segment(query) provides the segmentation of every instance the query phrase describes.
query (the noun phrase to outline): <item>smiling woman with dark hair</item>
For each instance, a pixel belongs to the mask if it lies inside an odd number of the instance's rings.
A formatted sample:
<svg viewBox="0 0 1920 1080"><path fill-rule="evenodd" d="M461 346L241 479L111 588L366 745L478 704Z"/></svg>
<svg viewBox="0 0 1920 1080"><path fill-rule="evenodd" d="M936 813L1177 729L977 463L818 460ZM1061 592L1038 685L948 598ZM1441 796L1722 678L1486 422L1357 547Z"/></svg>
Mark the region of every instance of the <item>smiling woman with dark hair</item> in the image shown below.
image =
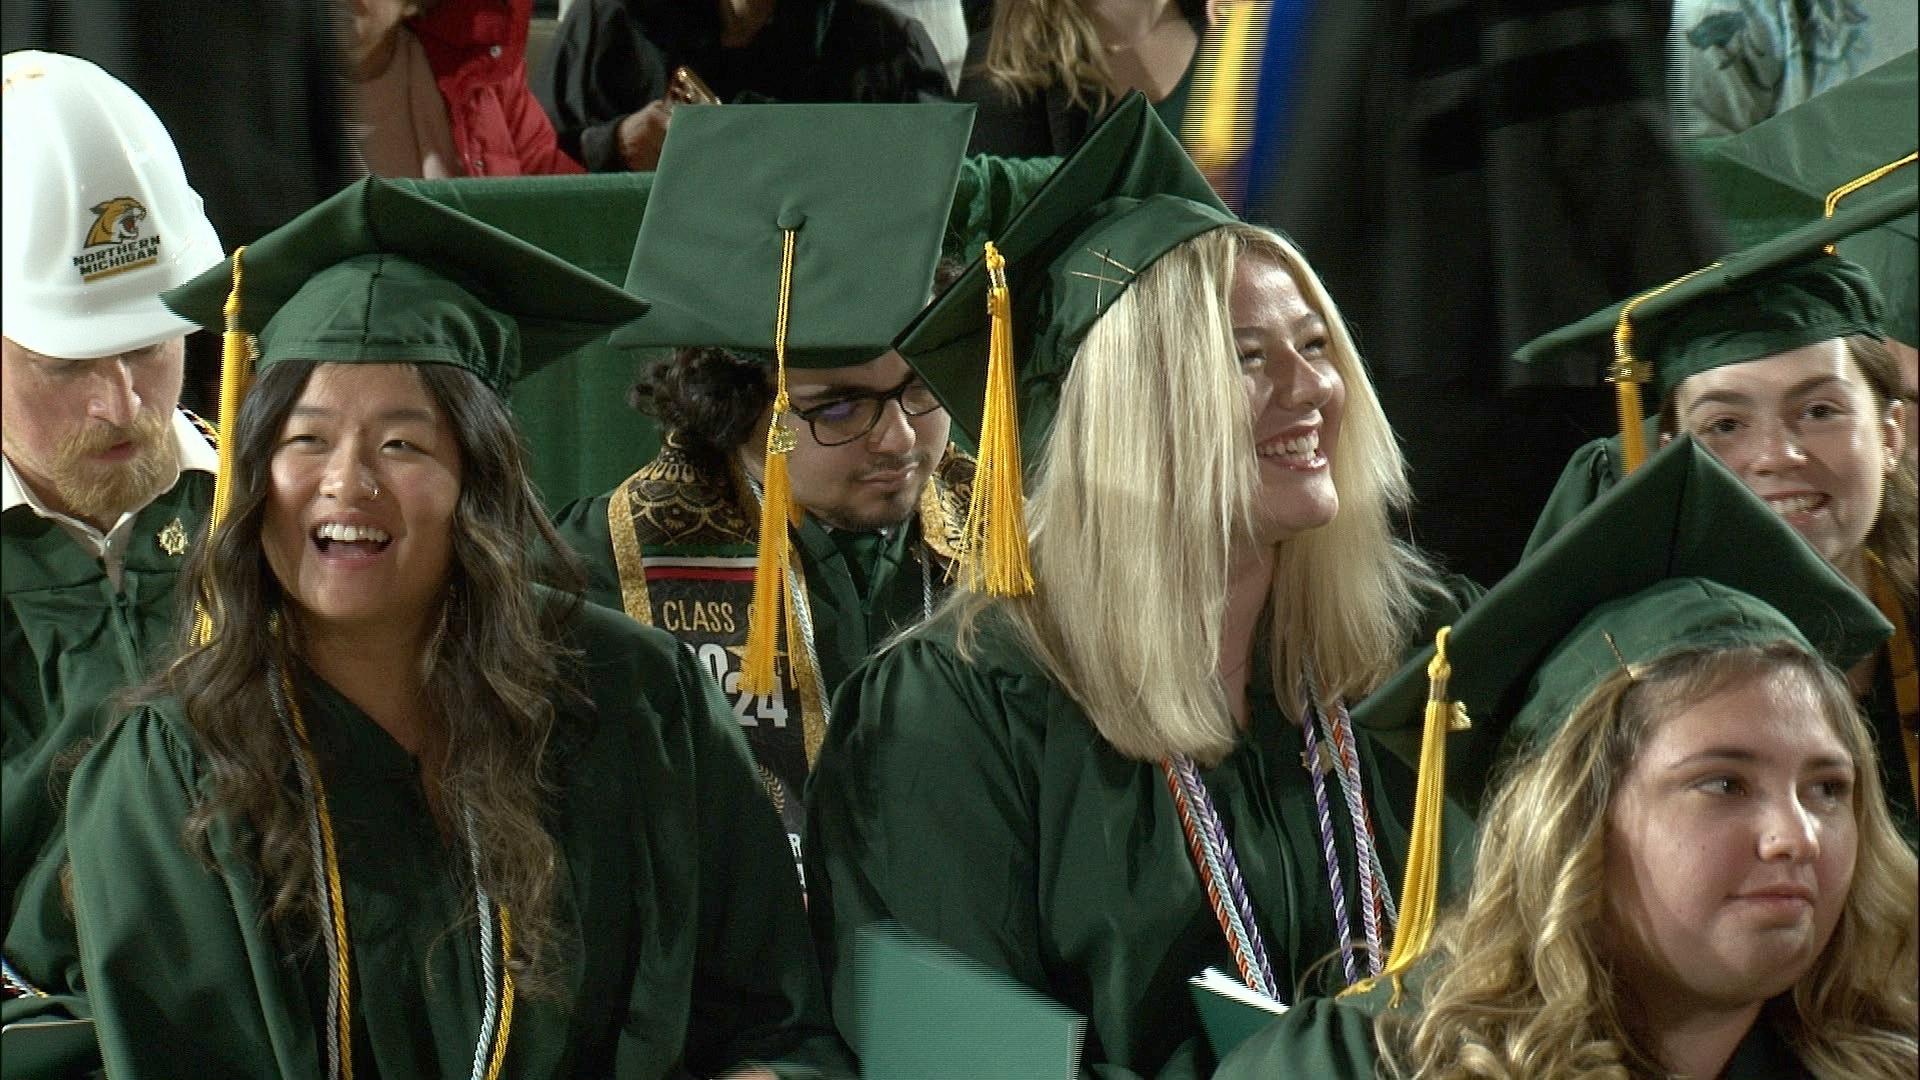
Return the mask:
<svg viewBox="0 0 1920 1080"><path fill-rule="evenodd" d="M737 729L691 658L666 636L544 585L537 549L562 550L540 509L502 393L516 376L640 315L644 303L516 240L377 181L364 181L167 297L171 306L203 323L214 321L233 281L242 327L258 332L260 374L225 435L224 506L188 574L198 628L131 717L110 731L75 773L68 823L82 961L107 1066L116 1076L350 1076L354 1068L388 1077L512 1074L523 1077L838 1076L848 1063L831 1029L782 842Z"/></svg>

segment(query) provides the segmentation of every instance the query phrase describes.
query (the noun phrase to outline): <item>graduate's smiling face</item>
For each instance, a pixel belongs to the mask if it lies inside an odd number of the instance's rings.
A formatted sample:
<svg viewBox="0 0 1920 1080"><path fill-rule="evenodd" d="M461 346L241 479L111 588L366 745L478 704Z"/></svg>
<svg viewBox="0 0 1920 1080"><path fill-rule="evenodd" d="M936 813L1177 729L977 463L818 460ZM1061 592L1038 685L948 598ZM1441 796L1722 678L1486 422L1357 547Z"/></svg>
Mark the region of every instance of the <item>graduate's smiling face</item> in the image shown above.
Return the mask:
<svg viewBox="0 0 1920 1080"><path fill-rule="evenodd" d="M794 500L814 517L839 530L872 530L899 526L913 515L924 487L947 446L950 420L932 393L897 352L890 351L864 364L834 369L788 369L787 386L794 413L786 421L797 443L788 460L789 483ZM754 471L761 467L765 440L757 436L741 448L744 457Z"/></svg>
<svg viewBox="0 0 1920 1080"><path fill-rule="evenodd" d="M385 637L415 632L437 619L450 568L453 518L461 490L462 462L456 434L416 366L405 364L324 364L316 367L279 429L272 452L261 540L269 565L301 620L311 629L351 630L360 626Z"/></svg>
<svg viewBox="0 0 1920 1080"><path fill-rule="evenodd" d="M1260 488L1254 514L1254 542L1269 546L1332 521L1340 506L1331 466L1344 414L1346 387L1335 361L1326 321L1307 301L1286 267L1264 255L1249 252L1238 259L1229 300L1232 326L1253 422L1253 441L1259 464Z"/></svg>
<svg viewBox="0 0 1920 1080"><path fill-rule="evenodd" d="M1675 411L1680 428L1693 434L1831 563L1849 572L1881 511L1886 481L1898 462L1904 437L1903 402L1882 406L1843 339L1832 339L1771 356L1709 370L1686 378L1675 391Z"/></svg>
<svg viewBox="0 0 1920 1080"><path fill-rule="evenodd" d="M1829 941L1845 906L1854 873L1858 835L1853 796L1857 769L1807 676L1790 669L1743 673L1698 702L1680 706L1650 731L1610 802L1605 825L1605 924L1608 947L1630 991L1647 1010L1755 1004L1791 988L1812 966Z"/></svg>

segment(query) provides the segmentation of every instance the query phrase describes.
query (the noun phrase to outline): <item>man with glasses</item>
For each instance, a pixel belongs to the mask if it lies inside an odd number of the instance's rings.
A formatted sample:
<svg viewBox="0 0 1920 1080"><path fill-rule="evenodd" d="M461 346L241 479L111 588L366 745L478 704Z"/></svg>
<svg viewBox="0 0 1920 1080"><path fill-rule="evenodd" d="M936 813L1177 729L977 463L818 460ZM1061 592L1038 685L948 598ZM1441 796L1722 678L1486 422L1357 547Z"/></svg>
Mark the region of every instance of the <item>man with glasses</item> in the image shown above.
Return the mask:
<svg viewBox="0 0 1920 1080"><path fill-rule="evenodd" d="M959 275L958 263L937 264L972 112L960 106L730 106L688 112L671 130L642 225L627 286L653 306L615 345L675 346L674 353L641 374L629 401L659 423L662 451L609 493L561 509L557 528L588 565L588 598L675 634L705 663L746 732L769 796L783 816L799 867L803 786L828 724L828 705L838 685L889 636L929 614L944 591L962 533L974 462L948 444L949 419L940 402L888 343L940 287ZM787 533L789 555L771 693L742 688L755 569L761 555L761 499L781 355L789 408L776 422L792 440L784 468L797 519ZM778 191L759 191L740 177L782 176ZM793 222L792 261L783 275L782 243ZM885 170L887 198L875 205L875 172ZM728 252L728 259L687 259L691 251Z"/></svg>

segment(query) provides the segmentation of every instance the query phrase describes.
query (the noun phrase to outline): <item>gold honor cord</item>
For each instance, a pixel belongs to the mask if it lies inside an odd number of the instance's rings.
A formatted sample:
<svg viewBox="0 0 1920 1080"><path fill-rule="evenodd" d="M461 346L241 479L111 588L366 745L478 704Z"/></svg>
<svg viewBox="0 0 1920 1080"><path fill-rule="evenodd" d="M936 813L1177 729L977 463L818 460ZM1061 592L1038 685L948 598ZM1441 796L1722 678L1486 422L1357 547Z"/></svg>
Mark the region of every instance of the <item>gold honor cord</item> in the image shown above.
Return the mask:
<svg viewBox="0 0 1920 1080"><path fill-rule="evenodd" d="M1879 167L1836 188L1826 196L1824 204L1824 216L1829 218L1833 216L1842 200L1859 189L1878 181L1898 169L1920 160L1920 152L1915 152ZM1825 248L1825 253L1831 255L1836 253L1836 245L1830 243Z"/></svg>
<svg viewBox="0 0 1920 1080"><path fill-rule="evenodd" d="M791 408L786 381L786 348L797 228L783 228L783 252L775 332L776 392L770 415L763 474L760 532L747 641L740 686L743 692L766 695L776 692L775 664L789 554L789 530L794 517L788 477L788 457L796 445L796 438L784 423Z"/></svg>
<svg viewBox="0 0 1920 1080"><path fill-rule="evenodd" d="M1467 730L1471 725L1463 704L1448 699L1446 691L1452 670L1445 651L1451 626L1441 628L1436 635L1434 656L1428 667L1429 695L1424 714L1424 727L1400 916L1388 958L1379 976L1361 979L1340 995L1366 993L1382 978L1390 979L1393 989L1390 1008L1401 1003L1404 975L1429 948L1437 907L1445 787L1446 737L1451 732Z"/></svg>
<svg viewBox="0 0 1920 1080"><path fill-rule="evenodd" d="M337 1013L336 1030L330 1033L337 1041L335 1056L338 1077L351 1080L352 1070L350 943L347 932L343 888L338 862L336 841L326 792L291 678L284 669L279 674L281 689L296 742L295 750L301 756L301 772L312 781L308 794L321 842L325 881L331 916L327 930L333 938L336 961L336 985L331 988Z"/></svg>
<svg viewBox="0 0 1920 1080"><path fill-rule="evenodd" d="M497 1080L504 1065L509 1039L515 996L515 983L510 966L511 948L511 923L507 908L503 905L496 906L500 937L500 950L502 965L502 981L500 1016L490 1053L490 1060L485 1074L486 1080Z"/></svg>
<svg viewBox="0 0 1920 1080"><path fill-rule="evenodd" d="M964 566L968 588L997 596L1029 596L1034 589L1023 504L1022 465L1013 354L1010 298L1003 256L992 242L986 243L983 256L989 279L988 299L990 330L987 382L975 476L965 529Z"/></svg>
<svg viewBox="0 0 1920 1080"><path fill-rule="evenodd" d="M1608 379L1616 384L1623 453L1623 473L1629 475L1645 463L1647 452L1643 420L1645 416L1639 387L1651 379L1649 366L1633 357L1631 315L1640 304L1722 264L1715 262L1634 297L1622 306L1613 335L1615 358L1608 371Z"/></svg>
<svg viewBox="0 0 1920 1080"><path fill-rule="evenodd" d="M333 939L333 954L337 958L336 985L331 988L332 1003L338 1010L335 1028L337 1073L341 1080L352 1080L352 1049L350 941L347 930L344 892L328 798L292 681L284 669L278 675L304 776L310 779L309 797L321 843L327 895L331 907L328 931ZM485 1080L497 1080L506 1058L515 996L515 982L511 969L511 922L507 907L495 904L500 939L501 995L499 1020L488 1051ZM481 948L487 948L483 931ZM469 831L469 845L475 843ZM479 885L476 863L476 891Z"/></svg>

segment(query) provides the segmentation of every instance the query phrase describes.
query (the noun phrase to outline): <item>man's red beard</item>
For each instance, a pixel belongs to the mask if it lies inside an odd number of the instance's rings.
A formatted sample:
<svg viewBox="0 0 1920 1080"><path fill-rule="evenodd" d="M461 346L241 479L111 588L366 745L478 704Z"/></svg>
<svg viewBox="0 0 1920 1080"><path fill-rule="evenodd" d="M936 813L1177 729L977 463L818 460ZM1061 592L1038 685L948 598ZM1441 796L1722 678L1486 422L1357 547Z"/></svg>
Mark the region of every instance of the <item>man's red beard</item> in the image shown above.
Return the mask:
<svg viewBox="0 0 1920 1080"><path fill-rule="evenodd" d="M171 417L158 411L142 409L127 427L93 423L62 440L49 462L48 473L55 494L73 516L110 525L122 514L146 503L177 477L180 451L171 431ZM121 462L97 462L95 456L127 441L133 443L133 456Z"/></svg>

